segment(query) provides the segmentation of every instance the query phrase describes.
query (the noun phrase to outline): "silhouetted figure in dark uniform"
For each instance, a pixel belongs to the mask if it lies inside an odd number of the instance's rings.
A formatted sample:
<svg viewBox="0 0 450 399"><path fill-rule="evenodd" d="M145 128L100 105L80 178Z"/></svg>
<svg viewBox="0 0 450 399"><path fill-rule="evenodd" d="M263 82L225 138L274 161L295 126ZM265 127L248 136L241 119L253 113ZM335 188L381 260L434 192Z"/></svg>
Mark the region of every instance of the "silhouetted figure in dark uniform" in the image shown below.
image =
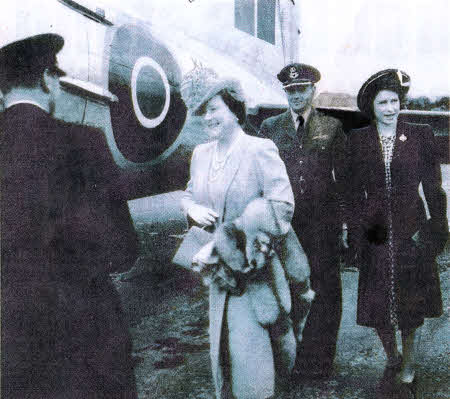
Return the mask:
<svg viewBox="0 0 450 399"><path fill-rule="evenodd" d="M63 37L52 34L44 34L17 41L0 49L0 87L4 95L5 110L0 117L1 205L2 327L2 398L137 398L131 353L132 345L127 324L121 309L120 298L109 277L109 273L130 268L137 255L137 241L126 203L111 185L118 181L118 172L101 131L59 121L52 116L59 91L59 77L65 73L57 67L56 55L64 45Z"/></svg>

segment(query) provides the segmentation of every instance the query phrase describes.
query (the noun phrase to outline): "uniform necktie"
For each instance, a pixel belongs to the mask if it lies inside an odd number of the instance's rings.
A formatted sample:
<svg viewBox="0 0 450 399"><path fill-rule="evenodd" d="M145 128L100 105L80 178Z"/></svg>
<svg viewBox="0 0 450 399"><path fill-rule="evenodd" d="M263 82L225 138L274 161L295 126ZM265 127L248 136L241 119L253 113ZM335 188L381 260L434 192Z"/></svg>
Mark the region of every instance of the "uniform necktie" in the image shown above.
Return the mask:
<svg viewBox="0 0 450 399"><path fill-rule="evenodd" d="M300 135L301 135L304 123L304 118L300 115L298 115L297 118L298 125L297 130L297 134Z"/></svg>

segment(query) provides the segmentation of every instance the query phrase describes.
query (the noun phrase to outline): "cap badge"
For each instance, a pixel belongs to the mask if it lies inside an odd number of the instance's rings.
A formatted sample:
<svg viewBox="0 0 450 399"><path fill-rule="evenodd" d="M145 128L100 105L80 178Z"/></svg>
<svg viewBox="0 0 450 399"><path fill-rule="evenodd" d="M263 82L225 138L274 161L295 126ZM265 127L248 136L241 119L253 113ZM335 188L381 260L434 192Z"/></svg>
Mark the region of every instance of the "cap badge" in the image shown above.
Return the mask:
<svg viewBox="0 0 450 399"><path fill-rule="evenodd" d="M407 137L403 134L399 137L399 141L400 140L403 142L407 140Z"/></svg>
<svg viewBox="0 0 450 399"><path fill-rule="evenodd" d="M289 76L291 79L295 79L298 78L299 74L294 66L290 68L290 72Z"/></svg>

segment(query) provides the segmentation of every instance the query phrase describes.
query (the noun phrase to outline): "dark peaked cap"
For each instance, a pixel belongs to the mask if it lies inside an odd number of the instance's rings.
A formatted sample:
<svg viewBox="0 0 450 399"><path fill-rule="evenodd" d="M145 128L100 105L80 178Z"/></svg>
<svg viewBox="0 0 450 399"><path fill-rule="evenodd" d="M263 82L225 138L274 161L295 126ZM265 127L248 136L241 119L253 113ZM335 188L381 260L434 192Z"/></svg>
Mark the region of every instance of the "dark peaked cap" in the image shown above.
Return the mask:
<svg viewBox="0 0 450 399"><path fill-rule="evenodd" d="M311 84L315 84L320 80L321 76L320 72L314 67L306 64L298 63L293 63L286 66L279 72L277 76L278 80L282 83L284 88L294 86L298 86Z"/></svg>
<svg viewBox="0 0 450 399"><path fill-rule="evenodd" d="M29 37L18 41L13 42L5 46L0 49L0 82L4 80L13 80L24 74L40 68L52 68L59 76L64 76L65 72L58 68L57 64L56 55L62 48L64 44L64 39L56 34L48 33Z"/></svg>

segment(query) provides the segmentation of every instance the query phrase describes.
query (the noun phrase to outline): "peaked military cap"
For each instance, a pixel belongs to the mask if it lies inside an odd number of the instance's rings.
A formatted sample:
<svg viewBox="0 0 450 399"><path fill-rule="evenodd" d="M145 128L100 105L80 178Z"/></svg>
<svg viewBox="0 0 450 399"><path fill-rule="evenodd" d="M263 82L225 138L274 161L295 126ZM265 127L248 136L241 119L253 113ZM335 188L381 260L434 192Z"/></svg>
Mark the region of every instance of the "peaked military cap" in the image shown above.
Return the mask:
<svg viewBox="0 0 450 399"><path fill-rule="evenodd" d="M286 66L279 72L277 76L278 80L282 83L284 88L300 85L316 84L320 80L321 76L320 72L312 66L306 64L298 63L293 63Z"/></svg>
<svg viewBox="0 0 450 399"><path fill-rule="evenodd" d="M0 49L0 75L1 79L13 79L37 68L51 68L53 72L63 77L66 73L60 69L57 64L56 54L61 50L64 44L64 39L56 34L48 33L29 37L18 41L13 42L5 46Z"/></svg>
<svg viewBox="0 0 450 399"><path fill-rule="evenodd" d="M382 90L390 90L396 92L402 100L409 90L411 81L409 75L398 69L385 69L374 74L364 83L359 91L357 98L357 104L359 109L368 116L372 116L372 103L378 92Z"/></svg>

